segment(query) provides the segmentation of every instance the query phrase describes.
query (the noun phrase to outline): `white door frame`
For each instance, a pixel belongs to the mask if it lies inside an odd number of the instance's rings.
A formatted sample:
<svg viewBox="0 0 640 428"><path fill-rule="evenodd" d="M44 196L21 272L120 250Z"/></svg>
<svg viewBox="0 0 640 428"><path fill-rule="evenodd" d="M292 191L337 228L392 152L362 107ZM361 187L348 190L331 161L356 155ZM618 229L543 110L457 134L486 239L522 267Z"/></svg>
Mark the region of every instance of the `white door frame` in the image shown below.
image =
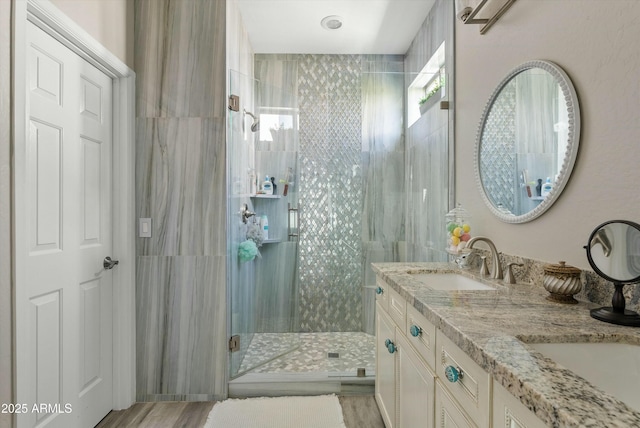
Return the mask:
<svg viewBox="0 0 640 428"><path fill-rule="evenodd" d="M112 173L113 205L113 256L121 262L113 272L113 405L116 410L125 409L135 402L136 391L135 308L135 186L134 182L135 142L135 73L73 21L61 12L47 0L14 0L13 27L13 124L14 134L12 139L13 163L13 203L14 309L14 326L23 324L20 319L27 315L16 313L17 302L26 298L21 283L24 273L28 225L25 219L26 210L24 205L25 183L19 178L24 177L26 162L26 84L27 66L26 33L27 21L31 22L113 79L113 169ZM18 403L25 394L19 387L17 380L26 374L27 367L18 361L14 351L14 398Z"/></svg>

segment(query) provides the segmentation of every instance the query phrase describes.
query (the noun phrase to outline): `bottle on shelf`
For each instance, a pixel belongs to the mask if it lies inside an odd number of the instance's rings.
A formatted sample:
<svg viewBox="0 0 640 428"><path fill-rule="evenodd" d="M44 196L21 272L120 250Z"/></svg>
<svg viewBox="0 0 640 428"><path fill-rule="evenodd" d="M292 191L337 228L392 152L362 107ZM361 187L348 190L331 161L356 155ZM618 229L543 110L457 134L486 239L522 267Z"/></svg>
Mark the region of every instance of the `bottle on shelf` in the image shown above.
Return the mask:
<svg viewBox="0 0 640 428"><path fill-rule="evenodd" d="M542 197L546 197L551 191L553 187L553 185L550 177L546 177L546 182L542 185L541 194Z"/></svg>
<svg viewBox="0 0 640 428"><path fill-rule="evenodd" d="M262 214L260 222L263 233L263 240L265 240L265 241L269 239L269 233L268 218L266 214Z"/></svg>
<svg viewBox="0 0 640 428"><path fill-rule="evenodd" d="M269 176L267 176L266 175L265 180L262 185L262 190L264 194L268 195L272 195L273 193L273 184L271 181Z"/></svg>

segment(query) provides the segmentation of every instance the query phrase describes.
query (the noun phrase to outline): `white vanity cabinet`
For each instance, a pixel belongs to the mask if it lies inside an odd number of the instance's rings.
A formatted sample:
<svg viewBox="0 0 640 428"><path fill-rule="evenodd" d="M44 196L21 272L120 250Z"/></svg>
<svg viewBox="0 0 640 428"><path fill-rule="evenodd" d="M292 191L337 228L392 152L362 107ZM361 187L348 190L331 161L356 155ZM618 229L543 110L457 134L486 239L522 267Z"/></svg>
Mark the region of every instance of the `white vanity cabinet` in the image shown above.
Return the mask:
<svg viewBox="0 0 640 428"><path fill-rule="evenodd" d="M497 382L493 382L493 418L492 428L543 428L547 426L531 411L527 408L502 386Z"/></svg>
<svg viewBox="0 0 640 428"><path fill-rule="evenodd" d="M491 392L491 379L488 373L486 372L446 336L439 329L436 334L437 358L436 375L443 387L454 398L454 402L463 410L478 428L489 428L490 424Z"/></svg>
<svg viewBox="0 0 640 428"><path fill-rule="evenodd" d="M396 344L394 323L378 300L376 304L376 367L375 398L386 427L389 428L395 427L396 411L396 356L389 349L390 345L393 345L392 350L395 348Z"/></svg>
<svg viewBox="0 0 640 428"><path fill-rule="evenodd" d="M376 400L386 427L411 428L433 428L434 410L435 376L427 362L413 346L403 331L407 330L406 303L400 295L389 287L386 292L387 296L383 303L379 300L376 305ZM413 324L416 335L411 337L416 341L423 329ZM384 302L388 303L388 313L383 307ZM432 330L426 326L426 330Z"/></svg>
<svg viewBox="0 0 640 428"><path fill-rule="evenodd" d="M376 313L376 375L375 398L387 428L429 428L433 427L480 428L541 428L546 425L497 382L450 339L381 278L377 278Z"/></svg>
<svg viewBox="0 0 640 428"><path fill-rule="evenodd" d="M439 379L436 382L435 409L435 426L442 428L477 428L477 426L464 411L463 412L455 401L443 386Z"/></svg>
<svg viewBox="0 0 640 428"><path fill-rule="evenodd" d="M397 334L396 339L398 343L397 368L397 427L402 428L428 428L433 427L434 413L435 376L422 358L413 350L406 337L401 334Z"/></svg>

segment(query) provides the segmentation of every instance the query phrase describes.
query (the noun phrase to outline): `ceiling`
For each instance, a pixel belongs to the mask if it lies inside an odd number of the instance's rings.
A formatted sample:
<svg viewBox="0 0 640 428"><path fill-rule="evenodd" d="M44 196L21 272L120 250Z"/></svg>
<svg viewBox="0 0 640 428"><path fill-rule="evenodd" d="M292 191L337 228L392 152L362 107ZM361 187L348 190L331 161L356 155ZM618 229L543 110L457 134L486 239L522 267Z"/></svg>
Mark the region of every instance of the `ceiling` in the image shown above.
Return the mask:
<svg viewBox="0 0 640 428"><path fill-rule="evenodd" d="M236 0L255 53L298 53L321 54L405 54L417 32L427 15L435 0ZM336 30L328 30L320 26L321 19L330 15L338 15L343 18L343 26Z"/></svg>

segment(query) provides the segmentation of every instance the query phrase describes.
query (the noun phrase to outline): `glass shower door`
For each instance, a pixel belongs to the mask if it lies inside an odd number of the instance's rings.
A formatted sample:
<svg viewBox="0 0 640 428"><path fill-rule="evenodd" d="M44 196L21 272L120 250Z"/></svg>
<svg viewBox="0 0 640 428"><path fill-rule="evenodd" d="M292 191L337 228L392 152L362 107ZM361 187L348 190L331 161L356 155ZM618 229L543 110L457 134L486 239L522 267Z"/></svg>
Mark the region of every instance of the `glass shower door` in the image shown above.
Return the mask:
<svg viewBox="0 0 640 428"><path fill-rule="evenodd" d="M228 321L230 328L230 378L234 378L260 367L265 367L275 359L299 346L299 330L297 320L297 282L295 276L297 256L297 243L289 237L289 207L298 205L294 183L288 184L289 177L294 175L297 165L297 110L287 104L294 100L281 89L261 84L253 78L232 70L229 77L230 94L237 97L237 112L230 107L227 126L228 228ZM261 194L261 188L267 177L273 178L275 190L273 195ZM264 231L264 223L268 224L267 236ZM283 194L287 183L287 195ZM253 257L252 250L259 252Z"/></svg>

